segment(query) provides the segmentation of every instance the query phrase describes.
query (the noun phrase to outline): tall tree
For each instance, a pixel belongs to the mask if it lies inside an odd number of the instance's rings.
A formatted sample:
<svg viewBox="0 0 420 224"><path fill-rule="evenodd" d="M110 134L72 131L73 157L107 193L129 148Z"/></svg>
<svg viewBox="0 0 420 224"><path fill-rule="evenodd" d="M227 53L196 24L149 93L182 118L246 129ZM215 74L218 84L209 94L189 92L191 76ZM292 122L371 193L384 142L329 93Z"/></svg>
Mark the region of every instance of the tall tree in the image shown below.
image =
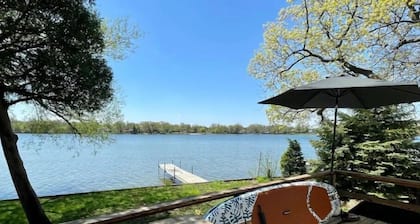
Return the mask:
<svg viewBox="0 0 420 224"><path fill-rule="evenodd" d="M306 172L306 165L300 145L297 140L293 140L289 139L289 144L287 150L282 154L280 162L280 165L282 176L286 177L294 175L303 174L307 173Z"/></svg>
<svg viewBox="0 0 420 224"><path fill-rule="evenodd" d="M50 222L44 212L30 183L17 147L18 136L12 130L9 114L10 106L20 103L30 103L64 120L76 131L77 127L71 122L77 119L84 119L89 114L104 108L113 98L112 79L112 73L103 57L104 47L104 34L101 28L101 20L93 9L93 1L77 0L37 0L23 1L1 0L0 5L0 127L0 136L4 153L14 185L29 223L41 224Z"/></svg>
<svg viewBox="0 0 420 224"><path fill-rule="evenodd" d="M303 0L297 1L289 0L290 5L279 12L277 20L266 24L263 43L249 64L249 73L256 78L264 81L267 89L273 95L293 87L333 75L340 75L344 73L352 75L387 80L419 80L420 66L420 0ZM274 123L287 122L308 118L310 110L301 110L297 112L288 108L271 105L267 111L268 119ZM374 156L374 146L383 152L390 152L392 145L402 149L401 140L397 135L390 135L394 140L388 139L377 144L369 141L359 142L358 149L364 149L358 153L365 153L365 157ZM340 148L341 158L337 162L348 161L364 156L361 154L354 155L349 145L342 142L346 137L344 129L339 129L336 146ZM397 160L393 162L395 167L391 169L392 163L381 165L375 168L369 161L365 166L373 169L378 173L386 173L393 169L400 170L395 163L399 161L405 164L404 156L400 158L404 160ZM331 146L330 128L323 126L321 140L327 140L320 143L326 146ZM354 133L369 135L371 130L363 130L355 128ZM330 123L324 117L324 110L318 110L322 123ZM327 155L327 150L319 153ZM391 154L397 157L402 154L398 154ZM378 141L371 138L370 141Z"/></svg>
<svg viewBox="0 0 420 224"><path fill-rule="evenodd" d="M383 0L379 1L371 0L306 0L296 1L290 0L291 4L280 11L276 21L270 22L265 25L264 42L251 61L249 67L249 72L258 79L264 80L267 89L274 93L331 75L339 75L345 72L355 76L360 75L378 79L415 80L420 72L420 40L419 36L420 12L420 0ZM267 112L270 121L292 121L299 117L304 117L308 115L307 111L299 113L284 107L271 106Z"/></svg>
<svg viewBox="0 0 420 224"><path fill-rule="evenodd" d="M348 170L376 175L387 176L393 176L407 179L420 180L420 161L418 157L420 153L420 148L413 142L417 134L417 121L414 120L413 112L406 107L400 106L389 106L369 110L361 109L355 110L354 114L340 114L341 121L336 140L337 153L335 169ZM331 133L332 124L326 121L318 130L319 140L313 142L321 161L320 168L324 169L328 168L331 156L330 150L332 142ZM407 190L383 184L362 183L358 182L358 189L367 192L380 192L390 197L397 197L402 193L406 194ZM353 183L343 180L339 180L340 187L354 190ZM415 196L411 193L410 197L414 200Z"/></svg>

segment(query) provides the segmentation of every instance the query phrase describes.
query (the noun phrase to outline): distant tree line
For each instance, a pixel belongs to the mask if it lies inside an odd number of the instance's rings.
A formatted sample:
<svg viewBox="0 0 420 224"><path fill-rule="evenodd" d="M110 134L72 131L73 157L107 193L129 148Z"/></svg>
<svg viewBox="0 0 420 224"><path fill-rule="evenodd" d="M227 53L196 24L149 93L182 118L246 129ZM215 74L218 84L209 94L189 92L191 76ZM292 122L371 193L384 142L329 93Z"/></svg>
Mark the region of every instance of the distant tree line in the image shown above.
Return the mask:
<svg viewBox="0 0 420 224"><path fill-rule="evenodd" d="M310 132L309 128L304 125L291 126L279 125L270 125L252 124L246 127L239 124L229 125L213 124L209 126L185 124L186 123L174 124L166 122L155 122L147 121L145 122L136 123L130 122L118 122L110 124L91 124L94 125L101 125L103 129L110 133L115 134L182 134L189 133L212 134L282 134L305 133ZM65 123L61 121L49 120L35 120L23 121L13 120L12 125L15 132L20 133L59 133L57 134L71 133L71 128Z"/></svg>

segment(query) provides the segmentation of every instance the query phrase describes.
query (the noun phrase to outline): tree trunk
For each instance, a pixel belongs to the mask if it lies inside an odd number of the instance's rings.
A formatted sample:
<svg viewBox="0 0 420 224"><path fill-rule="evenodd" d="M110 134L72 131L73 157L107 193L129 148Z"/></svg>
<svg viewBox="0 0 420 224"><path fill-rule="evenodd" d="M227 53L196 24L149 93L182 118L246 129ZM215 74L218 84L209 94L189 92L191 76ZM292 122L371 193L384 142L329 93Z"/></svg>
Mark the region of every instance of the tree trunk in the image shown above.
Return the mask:
<svg viewBox="0 0 420 224"><path fill-rule="evenodd" d="M4 154L6 159L13 182L23 208L27 218L30 224L49 224L51 223L45 214L38 199L36 194L33 189L30 183L25 169L21 158L18 151L17 144L18 139L17 135L13 133L9 116L7 110L8 110L8 106L4 99L1 99L0 106L0 136Z"/></svg>

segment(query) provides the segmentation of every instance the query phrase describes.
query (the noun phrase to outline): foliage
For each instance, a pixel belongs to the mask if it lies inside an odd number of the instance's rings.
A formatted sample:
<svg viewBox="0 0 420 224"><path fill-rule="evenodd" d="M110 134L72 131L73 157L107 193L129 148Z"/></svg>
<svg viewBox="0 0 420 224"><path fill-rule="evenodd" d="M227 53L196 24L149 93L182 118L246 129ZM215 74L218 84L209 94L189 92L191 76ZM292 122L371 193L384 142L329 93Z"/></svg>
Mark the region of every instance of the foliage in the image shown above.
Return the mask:
<svg viewBox="0 0 420 224"><path fill-rule="evenodd" d="M131 209L163 202L170 201L211 192L213 192L241 187L253 184L253 181L232 181L230 182L213 182L200 184L139 188L124 190L120 190L99 192L62 196L42 198L41 202L47 213L53 223L60 223L77 219L84 218ZM5 224L26 223L22 209L18 201L0 201L0 223ZM188 207L179 211L174 211L174 215L184 215L197 213L202 214L215 205L219 201L212 201L212 202L194 206L194 210Z"/></svg>
<svg viewBox="0 0 420 224"><path fill-rule="evenodd" d="M50 223L43 210L30 183L17 148L17 137L13 131L9 114L11 106L22 103L34 105L38 113L34 128L44 130L52 123L40 123L39 119L52 117L61 119L71 127L72 132L80 134L82 130L88 137L101 132L100 125L95 124L106 121L118 114L114 112L115 101L113 100L114 92L112 85L113 74L104 57L106 44L110 43L123 43L127 40L116 40L112 42L112 38L120 37L115 32L111 32L111 37L105 40L101 19L94 10L94 1L78 0L69 1L65 0L50 1L46 0L17 1L3 0L0 4L0 124L0 133L3 149L16 190L19 196L26 215L30 223ZM102 140L102 134L97 139Z"/></svg>
<svg viewBox="0 0 420 224"><path fill-rule="evenodd" d="M301 126L291 127L276 125L269 126L253 124L246 127L239 124L230 125L212 124L211 126L193 125L183 123L179 124L171 124L167 122L149 122L151 121L137 123L127 122L116 122L110 123L93 121L87 122L87 121L82 124L74 123L74 126L79 129L83 129L86 134L90 129L92 133L103 132L117 134L129 133L134 134L183 134L187 133L218 134L274 134L297 133L308 133L310 128ZM64 122L56 120L47 120L31 119L33 120L23 121L14 120L12 121L14 131L20 133L71 133L72 129ZM80 126L84 124L84 128Z"/></svg>
<svg viewBox="0 0 420 224"><path fill-rule="evenodd" d="M3 9L2 30L16 30L17 34L10 39L10 44L4 43L1 47L3 51L0 78L6 81L0 85L6 87L4 95L10 107L23 102L31 106L31 125L34 133L45 132L46 128L49 132L60 133L74 133L99 139L106 136L103 130L91 124L102 124L112 122L121 118L119 107L121 103L114 96L112 73L111 69L107 66L104 56L120 59L124 57L121 55L134 47L133 40L139 37L137 27L129 26L127 19L116 19L106 24L93 9L94 1L75 0L70 2L60 2L24 1L9 3ZM57 128L52 125L57 123L51 119L60 119L67 123L68 127L61 125ZM4 32L2 38L9 38L10 33Z"/></svg>
<svg viewBox="0 0 420 224"><path fill-rule="evenodd" d="M264 154L260 153L258 164L258 167L256 172L255 175L258 181L261 181L270 180L277 176L277 173L278 169L277 164L274 160L271 155L267 154Z"/></svg>
<svg viewBox="0 0 420 224"><path fill-rule="evenodd" d="M281 9L276 20L265 25L264 42L254 56L249 65L249 73L256 78L264 81L267 89L275 93L328 76L346 73L356 76L362 75L367 77L388 80L417 80L420 72L420 40L419 36L420 12L420 0L383 0L379 1L363 0L354 1L346 0L303 0L301 1L292 1L287 8ZM294 121L309 116L307 111L297 112L284 107L271 106L267 112L269 119L274 122L287 121Z"/></svg>
<svg viewBox="0 0 420 224"><path fill-rule="evenodd" d="M104 43L106 47L104 54L116 60L120 60L125 59L129 52L133 51L136 46L135 40L141 37L142 35L139 31L138 27L130 24L127 18L119 18L111 20L106 20L102 21L101 27L103 31L104 35Z"/></svg>
<svg viewBox="0 0 420 224"><path fill-rule="evenodd" d="M337 132L336 147L335 169L347 170L382 176L392 176L407 179L420 180L420 148L414 142L417 132L418 126L412 115L413 111L408 110L408 107L400 106L390 106L367 110L361 109L355 110L354 115L344 114L340 114L341 121ZM318 155L322 162L321 169L328 168L330 160L331 143L332 139L331 123L324 123L318 131L319 140L312 143L317 150ZM371 183L359 183L357 185L362 192L380 192L389 197L397 197L402 193L407 193L396 187L382 184L374 185ZM345 188L353 189L357 184L342 180L338 182Z"/></svg>
<svg viewBox="0 0 420 224"><path fill-rule="evenodd" d="M304 174L307 172L306 169L306 165L300 145L297 140L293 140L289 139L289 145L286 151L282 154L280 162L280 165L282 176L286 177L294 175Z"/></svg>
<svg viewBox="0 0 420 224"><path fill-rule="evenodd" d="M72 119L100 109L112 99L113 91L111 87L112 73L102 56L104 47L103 34L99 27L101 22L98 16L94 13L81 1L56 1L52 4L36 1L15 1L9 3L3 2L0 22L2 33L2 39L8 41L2 41L0 55L2 59L0 63L0 79L3 80L1 84L5 99L8 101L8 105L24 102L32 103L68 121Z"/></svg>
<svg viewBox="0 0 420 224"><path fill-rule="evenodd" d="M330 161L333 136L333 122L328 120L324 120L316 131L316 133L320 140L311 141L311 143L317 151L317 155L321 159L314 163L315 167L313 167L315 172L325 170L330 170ZM337 155L338 148L342 147L343 143L343 139L347 133L344 132L343 123L342 123L337 123L335 140L336 154ZM346 161L336 160L335 161L335 167L341 167L346 165ZM339 119L343 117L345 113L338 113L338 117ZM343 158L345 153L346 152L341 151Z"/></svg>

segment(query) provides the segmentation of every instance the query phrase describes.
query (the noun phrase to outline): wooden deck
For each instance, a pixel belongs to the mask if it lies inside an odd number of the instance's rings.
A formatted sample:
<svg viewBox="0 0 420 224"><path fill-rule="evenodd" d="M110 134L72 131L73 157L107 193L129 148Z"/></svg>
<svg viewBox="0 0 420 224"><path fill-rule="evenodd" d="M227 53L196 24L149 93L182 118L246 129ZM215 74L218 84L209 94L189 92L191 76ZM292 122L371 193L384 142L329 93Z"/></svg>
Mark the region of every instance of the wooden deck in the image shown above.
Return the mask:
<svg viewBox="0 0 420 224"><path fill-rule="evenodd" d="M201 216L185 216L181 217L178 217L165 219L152 222L149 224L194 224L209 224L209 222L204 221Z"/></svg>
<svg viewBox="0 0 420 224"><path fill-rule="evenodd" d="M366 216L360 216L359 214L360 220L352 222L342 222L342 221L340 217L334 217L326 224L339 224L343 223L356 224L386 224L386 222L381 221L365 217Z"/></svg>
<svg viewBox="0 0 420 224"><path fill-rule="evenodd" d="M207 180L182 169L177 166L173 164L167 163L163 164L159 164L160 169L162 169L166 175L167 175L172 179L179 182L184 183L201 183L208 182Z"/></svg>

